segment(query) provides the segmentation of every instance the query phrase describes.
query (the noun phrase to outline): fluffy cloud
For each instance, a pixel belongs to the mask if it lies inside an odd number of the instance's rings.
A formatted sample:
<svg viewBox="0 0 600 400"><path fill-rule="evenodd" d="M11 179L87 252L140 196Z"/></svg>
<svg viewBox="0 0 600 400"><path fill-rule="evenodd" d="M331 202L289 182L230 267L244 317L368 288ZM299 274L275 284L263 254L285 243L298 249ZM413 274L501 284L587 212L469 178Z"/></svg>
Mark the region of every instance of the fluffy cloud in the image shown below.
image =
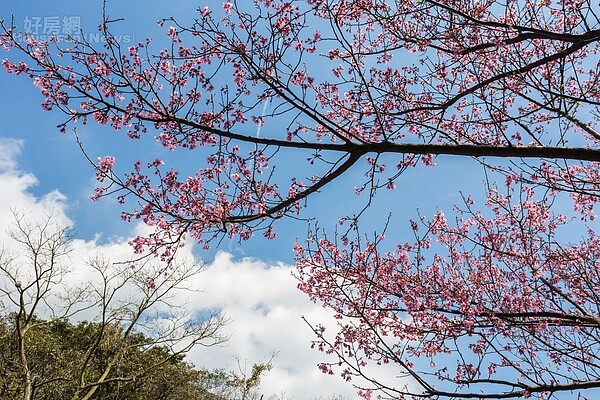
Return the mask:
<svg viewBox="0 0 600 400"><path fill-rule="evenodd" d="M195 277L189 286L200 289L177 299L191 312L200 314L209 310L220 309L231 321L224 332L231 335L231 339L222 346L208 348L198 347L189 354L188 359L200 367L236 369L247 359L249 368L253 362L268 361L274 354L273 363L274 367L263 380L261 387L266 395L286 393L286 398L307 399L342 394L354 398L354 389L338 377L326 376L318 371L316 364L323 359L324 355L310 349L310 341L314 336L302 317L312 322L334 321L328 311L311 303L296 287L296 281L292 274L293 268L285 264L268 265L260 260L248 259L235 260L231 254L220 251L213 261L206 264L204 271ZM0 241L6 246L10 246L7 231L13 218L11 210L26 211L29 219L38 220L52 214L58 223L70 225L74 223L67 217L68 205L67 198L57 190L40 197L33 196L31 189L37 182L35 175L20 170L17 160L21 152L21 141L0 138L0 185L3 189L3 195L0 199ZM102 254L114 260L124 260L132 255L126 239L103 244L96 240L87 241L75 238L71 258L74 268L66 278L67 284L74 285L89 278L90 272L83 261L96 254ZM193 246L186 246L181 256L193 259ZM78 317L90 319L94 316L89 312ZM133 227L131 234L135 235L141 227Z"/></svg>
<svg viewBox="0 0 600 400"><path fill-rule="evenodd" d="M235 356L255 362L264 361L274 354L274 368L263 380L262 387L265 393L274 394L285 392L291 398L304 399L343 394L354 397L354 389L339 378L324 375L316 369L317 363L323 360L324 355L310 349L310 341L314 336L302 317L312 322L334 321L331 314L323 308L316 306L297 290L291 267L286 265L267 265L261 261L248 259L234 260L230 254L222 252L217 255L215 259L199 277L199 285L206 291L199 296L194 306L198 308L220 308L233 321L228 328L232 334L231 340L224 346L215 348L197 349L191 356L202 364L216 367L231 368Z"/></svg>
<svg viewBox="0 0 600 400"><path fill-rule="evenodd" d="M39 198L31 195L30 189L38 182L34 175L19 170L17 160L21 153L22 141L13 139L0 138L0 188L2 188L2 196L0 196L0 220L3 225L0 229L0 238L4 242L7 236L8 225L13 219L13 211L26 212L33 219L40 219L49 213L53 213L58 223L71 224L65 212L66 208L65 203L66 198L57 189Z"/></svg>

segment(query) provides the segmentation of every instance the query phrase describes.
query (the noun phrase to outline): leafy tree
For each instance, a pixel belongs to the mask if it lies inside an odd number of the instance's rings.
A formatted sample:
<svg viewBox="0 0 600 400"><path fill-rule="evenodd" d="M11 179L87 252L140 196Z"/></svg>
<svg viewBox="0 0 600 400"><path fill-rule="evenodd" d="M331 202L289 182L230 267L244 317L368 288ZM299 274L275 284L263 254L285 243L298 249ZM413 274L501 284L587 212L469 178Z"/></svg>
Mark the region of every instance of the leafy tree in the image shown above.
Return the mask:
<svg viewBox="0 0 600 400"><path fill-rule="evenodd" d="M249 375L242 369L238 372L220 369L214 370L196 369L184 360L185 354L173 354L172 350L164 346L156 345L156 341L140 332L125 338L123 329L117 326L104 327L100 324L84 321L75 324L65 319L43 320L34 317L36 326L29 332L26 345L30 370L37 376L32 399L60 400L78 397L81 365L88 356L89 348L94 348L85 374L97 379L113 359L114 354L121 352L121 359L115 364L114 373L124 379L114 379L101 386L92 398L107 400L185 400L191 399L214 400L247 400L265 398L259 394L260 378L271 369L271 362L253 364ZM15 313L4 317L0 322L0 399L18 399L23 390L23 379L19 356ZM94 344L103 329L100 346Z"/></svg>
<svg viewBox="0 0 600 400"><path fill-rule="evenodd" d="M166 347L156 346L151 338L139 333L126 338L122 329L116 326L104 327L99 323L82 322L74 324L65 319L43 320L35 318L36 327L28 333L26 346L29 366L32 374L36 375L31 399L58 400L76 398L80 390L80 376L83 364L88 356L89 350L93 349L88 366L84 368L89 379L98 380L109 363L113 362L114 354L121 352L120 360L115 364L114 376L122 379L113 379L101 386L92 398L99 399L171 400L207 398L208 394L202 385L201 372L193 369L188 363L184 362L182 353L175 355ZM15 314L3 318L0 328L2 334L0 367L3 372L0 381L2 387L0 398L20 398L25 380L20 366ZM94 344L100 335L100 345Z"/></svg>
<svg viewBox="0 0 600 400"><path fill-rule="evenodd" d="M221 8L200 7L190 27L166 19L169 47L153 52L151 39L124 49L110 33L111 20L106 16L100 28L107 45L97 48L84 41L39 43L32 37L21 37L5 23L1 44L28 57L27 61L3 61L6 71L31 77L44 96L43 107L63 111L68 118L61 127L95 120L138 140L152 133L168 150L200 153L204 160L192 174L168 168L160 158L136 162L129 174L119 171L112 156L94 162L99 185L95 198L114 195L126 205L124 220L142 220L156 230L133 241L135 251L149 250L168 262L186 235L208 247L213 239L225 236L246 240L258 233L273 239L277 221L307 216L304 206L318 193L343 178L351 170L363 169L365 179L348 183L365 200L364 207L341 217L339 235L311 229L306 242L295 245L301 290L338 313L339 330L332 335L316 324L317 348L337 355L345 379L364 378L360 393L367 399L375 393L389 398L508 398L530 396L545 398L600 386L598 270L599 242L593 213L600 194L599 140L600 68L597 59L600 36L600 11L591 0L498 1L452 0L311 0L304 2L257 0L253 2L224 2ZM444 212L409 223L415 238L412 242L387 244L382 233L367 237L359 229L364 213L381 190L394 190L407 169L435 166L437 154L475 158L485 169L487 199L481 204L468 194L450 221ZM384 382L368 371L376 364L390 364L399 374L398 382ZM337 363L320 365L325 373L335 373ZM294 168L274 168L296 160Z"/></svg>
<svg viewBox="0 0 600 400"><path fill-rule="evenodd" d="M15 214L16 222L10 237L21 247L22 252L14 253L4 249L0 256L0 397L8 399L71 399L75 400L102 399L159 399L170 400L199 397L207 392L200 384L200 373L183 361L185 353L198 344L207 346L222 343L226 338L219 332L227 320L215 313L202 318L190 315L175 301L179 292L195 290L187 287L189 279L201 271L201 266L181 263L173 273L159 275L164 267L153 263L115 264L100 258L92 259L87 266L77 266L90 280L82 282L69 282L70 237L67 229L54 222L51 216L42 221L30 222L24 214ZM69 321L85 312L94 314L94 320L74 324Z"/></svg>
<svg viewBox="0 0 600 400"><path fill-rule="evenodd" d="M238 371L227 371L223 369L209 370L205 370L201 371L201 380L206 390L220 399L237 400L255 400L264 399L264 395L260 395L260 383L261 379L272 367L271 361L263 363L258 363L252 364L250 373L247 372L247 363L242 364L238 359ZM280 398L271 395L270 400L276 400Z"/></svg>

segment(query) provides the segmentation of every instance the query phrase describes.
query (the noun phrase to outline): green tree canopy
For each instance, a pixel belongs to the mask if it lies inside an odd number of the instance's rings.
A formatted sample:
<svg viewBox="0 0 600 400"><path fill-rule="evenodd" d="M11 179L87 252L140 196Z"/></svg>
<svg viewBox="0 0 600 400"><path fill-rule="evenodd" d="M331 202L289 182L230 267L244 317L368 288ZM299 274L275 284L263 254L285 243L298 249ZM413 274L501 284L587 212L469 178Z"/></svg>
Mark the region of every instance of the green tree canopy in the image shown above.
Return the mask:
<svg viewBox="0 0 600 400"><path fill-rule="evenodd" d="M107 400L172 400L217 398L207 393L202 377L203 373L184 360L184 355L172 353L167 347L152 345L153 340L140 332L125 337L122 327L114 325L104 325L87 321L72 323L65 319L57 319L46 321L36 318L36 323L25 338L30 370L34 380L33 399L58 400L77 398L81 391L81 380L98 383L108 364L113 363L112 372L91 398ZM23 392L24 381L20 364L16 328L16 314L8 314L0 318L0 398L5 399L18 399Z"/></svg>

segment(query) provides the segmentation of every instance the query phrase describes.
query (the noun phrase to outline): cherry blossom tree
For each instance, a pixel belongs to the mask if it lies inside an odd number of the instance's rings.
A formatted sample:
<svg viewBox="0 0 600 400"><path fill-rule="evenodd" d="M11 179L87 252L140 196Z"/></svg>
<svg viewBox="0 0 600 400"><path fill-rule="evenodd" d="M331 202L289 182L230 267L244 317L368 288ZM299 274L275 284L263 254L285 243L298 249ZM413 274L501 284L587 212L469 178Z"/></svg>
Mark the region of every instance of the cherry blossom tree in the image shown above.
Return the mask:
<svg viewBox="0 0 600 400"><path fill-rule="evenodd" d="M172 152L194 152L201 161L195 171L186 174L160 159L139 160L125 173L112 156L93 160L99 185L93 199L115 195L123 205L123 220L141 220L155 231L132 240L141 257L146 250L168 262L187 236L208 248L222 236L246 241L257 234L274 239L280 219L309 218L308 203L334 182L349 183L365 205L340 218L341 227L329 234L312 226L306 239L295 246L299 285L312 299L337 312L339 330L331 333L315 323L316 348L337 355L338 361L320 366L323 371L352 380L365 398L478 398L557 397L575 390L582 397L588 389L600 387L600 312L598 260L599 247L594 210L600 194L600 133L597 129L600 100L600 8L590 0L495 1L455 0L308 0L304 2L257 0L250 2L224 2L221 7L199 7L192 23L163 20L168 45L155 45L150 38L126 49L110 32L116 22L105 14L100 29L106 40L100 47L83 40L40 42L4 22L0 45L26 58L2 61L7 72L30 77L42 93L44 109L61 111L67 116L60 130L91 121L114 128L135 140L154 139ZM435 166L437 155L453 155L477 161L487 172L486 200L466 195L450 217L440 210L431 218L419 217L407 224L415 239L405 243L389 243L383 218L381 232L368 236L360 231L361 217L381 190L394 190L405 170ZM372 365L386 365L398 372L398 380L385 383L369 372ZM365 172L361 181L345 179L349 172ZM282 168L292 159L295 168Z"/></svg>

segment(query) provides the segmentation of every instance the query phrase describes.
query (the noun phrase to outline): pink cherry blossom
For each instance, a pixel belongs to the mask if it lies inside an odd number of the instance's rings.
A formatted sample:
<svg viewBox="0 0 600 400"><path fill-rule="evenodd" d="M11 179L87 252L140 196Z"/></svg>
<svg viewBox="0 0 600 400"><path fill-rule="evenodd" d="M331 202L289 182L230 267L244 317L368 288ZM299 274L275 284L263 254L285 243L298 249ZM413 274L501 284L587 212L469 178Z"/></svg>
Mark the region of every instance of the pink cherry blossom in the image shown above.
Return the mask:
<svg viewBox="0 0 600 400"><path fill-rule="evenodd" d="M225 237L240 240L274 239L288 218L312 221L311 208L320 195L346 186L366 206L357 210L332 211L336 227L310 225L309 234L294 245L299 289L335 314L336 328L324 329L325 321L307 321L315 333L314 348L335 358L317 367L357 385L363 398L559 398L600 386L598 264L600 253L596 209L600 196L600 63L600 22L591 0L501 1L447 0L310 0L303 2L260 0L250 6L225 1L221 9L204 7L190 26L168 18L169 47L157 48L150 38L126 48L107 39L105 47L77 40L66 48L55 41L21 40L14 28L1 22L0 47L11 51L1 65L9 73L30 78L42 95L42 107L66 115L59 129L92 122L106 125L136 141L148 140L166 148L167 157L141 153L129 168L111 157L91 158L98 183L93 200L115 195L123 208L121 219L145 223L152 231L130 241L139 257L156 256L168 265L187 238L208 249ZM379 232L367 234L360 229L379 206L377 193L390 188L399 196L421 188L405 186L406 171L427 167L438 172L451 156L485 170L484 199L467 193L456 207L414 217L405 223L383 211ZM370 373L371 366L388 366L399 379L390 382ZM192 153L197 164L181 171L173 160ZM385 229L402 225L411 239L393 237ZM99 27L107 35L108 20Z"/></svg>

